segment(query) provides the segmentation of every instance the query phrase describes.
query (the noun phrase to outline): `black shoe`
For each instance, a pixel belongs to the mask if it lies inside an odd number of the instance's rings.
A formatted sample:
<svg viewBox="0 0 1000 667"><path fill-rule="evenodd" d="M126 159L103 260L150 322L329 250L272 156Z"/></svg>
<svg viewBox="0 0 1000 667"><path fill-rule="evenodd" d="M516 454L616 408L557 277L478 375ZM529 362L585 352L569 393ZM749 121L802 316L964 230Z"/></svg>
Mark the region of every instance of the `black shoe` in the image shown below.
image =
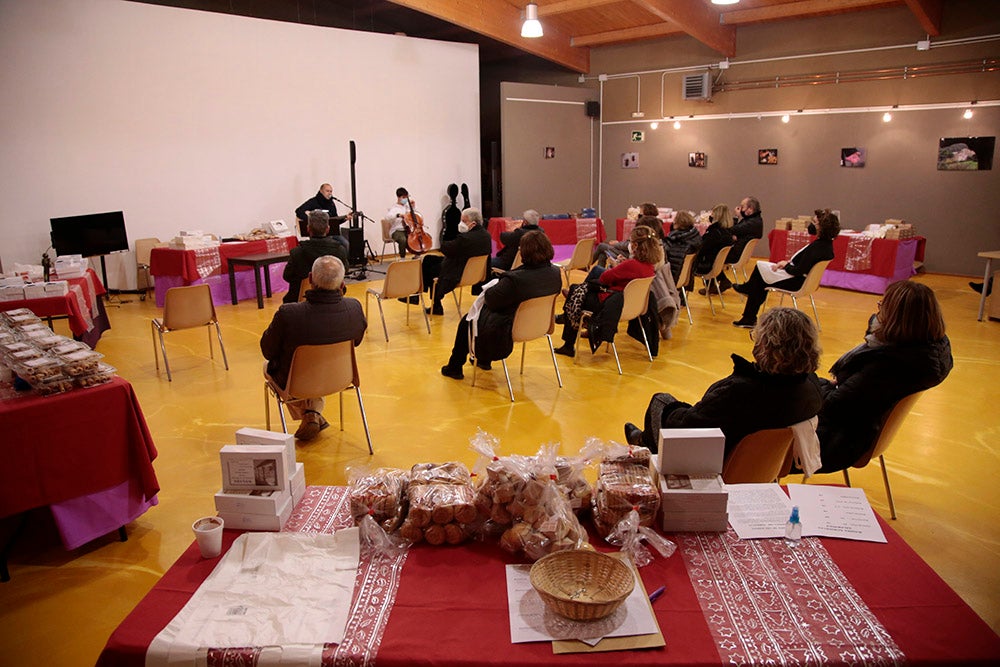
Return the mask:
<svg viewBox="0 0 1000 667"><path fill-rule="evenodd" d="M596 354L597 349L601 346L602 342L599 337L594 330L591 330L589 339L588 340L592 354Z"/></svg>
<svg viewBox="0 0 1000 667"><path fill-rule="evenodd" d="M575 351L574 346L567 343L553 351L557 354L569 357L575 357Z"/></svg>
<svg viewBox="0 0 1000 667"><path fill-rule="evenodd" d="M443 316L443 308L440 304L436 304L431 308L424 308L426 314L434 315Z"/></svg>
<svg viewBox="0 0 1000 667"><path fill-rule="evenodd" d="M625 438L628 445L635 446L642 446L642 437L643 433L642 430L632 423L628 422L624 425Z"/></svg>
<svg viewBox="0 0 1000 667"><path fill-rule="evenodd" d="M969 282L969 287L976 292L982 294L984 287L984 283ZM986 288L986 295L990 297L992 290L992 286L993 280L991 278L987 287Z"/></svg>
<svg viewBox="0 0 1000 667"><path fill-rule="evenodd" d="M409 297L401 297L396 300L402 303L408 303L412 305L420 305L420 300L419 296L411 296Z"/></svg>
<svg viewBox="0 0 1000 667"><path fill-rule="evenodd" d="M719 285L719 293L725 292L727 290L731 287L733 287L732 283L723 283Z"/></svg>
<svg viewBox="0 0 1000 667"><path fill-rule="evenodd" d="M752 329L756 324L756 318L750 318L745 316L740 319L733 322L733 326L741 328Z"/></svg>
<svg viewBox="0 0 1000 667"><path fill-rule="evenodd" d="M464 374L461 368L455 368L449 365L446 365L441 368L441 375L458 380L464 379Z"/></svg>
<svg viewBox="0 0 1000 667"><path fill-rule="evenodd" d="M747 288L745 282L744 284L734 285L733 287L734 291L742 295L747 295Z"/></svg>
<svg viewBox="0 0 1000 667"><path fill-rule="evenodd" d="M554 323L558 325L562 325L565 324L566 318L565 319L565 314L561 313L556 315L554 319ZM970 285L972 284L971 282Z"/></svg>
<svg viewBox="0 0 1000 667"><path fill-rule="evenodd" d="M491 362L487 360L477 360L476 363L478 369L488 371L492 370Z"/></svg>

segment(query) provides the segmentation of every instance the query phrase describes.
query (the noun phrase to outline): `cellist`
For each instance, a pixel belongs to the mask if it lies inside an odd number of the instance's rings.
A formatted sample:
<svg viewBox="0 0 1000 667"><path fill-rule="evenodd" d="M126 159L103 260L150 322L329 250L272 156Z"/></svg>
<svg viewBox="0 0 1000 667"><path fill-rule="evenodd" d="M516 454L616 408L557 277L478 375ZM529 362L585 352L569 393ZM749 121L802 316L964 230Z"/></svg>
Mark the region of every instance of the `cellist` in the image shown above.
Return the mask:
<svg viewBox="0 0 1000 667"><path fill-rule="evenodd" d="M400 258L404 258L407 251L409 230L406 225L406 217L411 213L411 209L416 212L416 204L414 199L410 197L406 188L400 186L396 191L397 202L387 210L384 220L391 220L390 236L397 245Z"/></svg>

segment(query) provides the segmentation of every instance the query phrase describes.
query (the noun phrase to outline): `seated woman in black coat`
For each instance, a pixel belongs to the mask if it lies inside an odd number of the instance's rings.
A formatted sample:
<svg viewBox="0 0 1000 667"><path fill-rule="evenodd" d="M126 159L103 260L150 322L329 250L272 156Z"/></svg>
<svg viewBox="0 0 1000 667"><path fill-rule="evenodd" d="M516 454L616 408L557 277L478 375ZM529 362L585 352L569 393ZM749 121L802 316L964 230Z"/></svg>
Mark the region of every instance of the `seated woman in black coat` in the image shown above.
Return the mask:
<svg viewBox="0 0 1000 667"><path fill-rule="evenodd" d="M786 427L815 417L823 404L815 372L819 362L820 350L816 329L811 319L800 311L789 308L771 308L764 313L752 333L754 363L733 353L734 370L732 374L710 386L700 401L693 405L681 401L666 393L654 394L646 411L643 430L630 423L625 424L625 439L632 445L644 445L654 452L658 451L660 428L721 428L726 437L725 452L727 458L743 437L760 430Z"/></svg>
<svg viewBox="0 0 1000 667"><path fill-rule="evenodd" d="M820 379L825 401L819 416L817 434L820 441L822 466L819 472L835 472L851 466L874 444L889 413L896 403L907 395L930 388L942 382L953 367L951 350L940 308L932 289L922 284L910 281L901 281L889 285L879 304L878 312L870 319L864 342L842 356L832 367L833 380Z"/></svg>
<svg viewBox="0 0 1000 667"><path fill-rule="evenodd" d="M478 314L476 346L476 359L478 367L489 371L491 361L507 358L513 349L512 328L516 311L521 302L542 296L557 294L561 290L562 278L559 268L551 264L554 254L551 242L543 231L537 230L528 232L521 237L519 247L523 264L516 269L504 273L498 278L496 284L483 291L484 305ZM463 367L469 354L469 321L464 316L459 323L452 352L448 363L441 368L442 375L456 379L464 378Z"/></svg>
<svg viewBox="0 0 1000 667"><path fill-rule="evenodd" d="M839 218L828 209L817 211L815 226L817 237L813 242L798 251L788 260L770 264L770 268L782 275L790 276L783 279L769 272L766 279L760 269L763 262L759 262L747 282L734 287L734 290L747 298L742 317L732 325L743 328L752 328L757 320L757 314L767 297L767 286L790 290L797 290L802 286L809 271L820 262L834 259L833 239L839 235L840 229Z"/></svg>

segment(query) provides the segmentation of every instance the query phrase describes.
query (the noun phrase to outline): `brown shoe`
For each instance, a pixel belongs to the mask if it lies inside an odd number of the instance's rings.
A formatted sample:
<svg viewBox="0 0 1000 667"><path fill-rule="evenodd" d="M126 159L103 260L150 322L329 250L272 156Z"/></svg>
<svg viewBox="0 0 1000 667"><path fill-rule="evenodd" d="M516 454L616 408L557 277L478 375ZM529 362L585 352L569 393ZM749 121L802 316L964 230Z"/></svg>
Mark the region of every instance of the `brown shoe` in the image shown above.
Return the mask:
<svg viewBox="0 0 1000 667"><path fill-rule="evenodd" d="M309 441L316 438L320 432L322 427L319 421L303 419L299 427L295 433L295 438L301 441Z"/></svg>

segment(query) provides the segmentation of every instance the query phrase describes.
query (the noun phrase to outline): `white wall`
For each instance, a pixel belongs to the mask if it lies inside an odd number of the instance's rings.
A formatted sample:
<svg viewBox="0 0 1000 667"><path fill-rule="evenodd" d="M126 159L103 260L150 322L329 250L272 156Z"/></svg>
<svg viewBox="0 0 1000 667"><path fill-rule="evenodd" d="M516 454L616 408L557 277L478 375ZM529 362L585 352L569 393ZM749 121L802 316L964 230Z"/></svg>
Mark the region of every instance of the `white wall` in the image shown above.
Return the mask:
<svg viewBox="0 0 1000 667"><path fill-rule="evenodd" d="M6 266L16 261L37 263L48 244L48 218L123 209L130 241L150 235L169 240L181 229L201 229L223 235L246 231L270 219L294 220L294 209L328 180L339 198L350 202L349 140L356 140L358 208L377 220L394 200L395 187L407 186L436 234L448 182L479 184L479 114L478 91L478 46L308 26L111 0L0 0L0 184L0 254ZM381 246L379 225L367 223L366 237L377 251Z"/></svg>

